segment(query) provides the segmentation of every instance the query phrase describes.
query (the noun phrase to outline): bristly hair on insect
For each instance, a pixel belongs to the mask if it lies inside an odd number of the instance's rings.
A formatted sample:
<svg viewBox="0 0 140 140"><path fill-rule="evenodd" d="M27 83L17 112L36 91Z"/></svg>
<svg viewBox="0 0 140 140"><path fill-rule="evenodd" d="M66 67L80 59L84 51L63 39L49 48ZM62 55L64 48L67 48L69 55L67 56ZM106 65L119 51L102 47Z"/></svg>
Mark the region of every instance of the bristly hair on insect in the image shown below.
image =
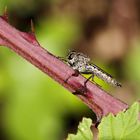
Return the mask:
<svg viewBox="0 0 140 140"><path fill-rule="evenodd" d="M82 53L77 52L73 51L69 52L69 53L66 58L66 63L75 70L82 74L91 74L91 75L86 81L85 86L88 81L89 80L92 78L93 81L93 77L96 76L109 84L113 86L116 86L121 87L121 83L120 83L109 74L102 69L96 65L91 63L90 60L90 58Z"/></svg>

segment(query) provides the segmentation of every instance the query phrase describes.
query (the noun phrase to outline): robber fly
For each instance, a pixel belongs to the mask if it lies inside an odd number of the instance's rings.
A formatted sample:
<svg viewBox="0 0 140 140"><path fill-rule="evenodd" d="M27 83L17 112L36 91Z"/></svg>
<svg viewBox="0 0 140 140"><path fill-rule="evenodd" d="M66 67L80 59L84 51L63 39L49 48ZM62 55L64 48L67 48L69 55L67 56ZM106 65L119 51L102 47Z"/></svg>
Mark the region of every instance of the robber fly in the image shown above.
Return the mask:
<svg viewBox="0 0 140 140"><path fill-rule="evenodd" d="M121 83L117 82L117 80L116 80L109 74L96 65L91 63L90 62L90 58L85 55L82 53L78 53L74 51L70 51L66 58L66 60L67 64L75 70L82 74L91 74L91 75L86 82L92 78L93 81L93 77L96 76L109 84L113 86L116 86L121 87Z"/></svg>

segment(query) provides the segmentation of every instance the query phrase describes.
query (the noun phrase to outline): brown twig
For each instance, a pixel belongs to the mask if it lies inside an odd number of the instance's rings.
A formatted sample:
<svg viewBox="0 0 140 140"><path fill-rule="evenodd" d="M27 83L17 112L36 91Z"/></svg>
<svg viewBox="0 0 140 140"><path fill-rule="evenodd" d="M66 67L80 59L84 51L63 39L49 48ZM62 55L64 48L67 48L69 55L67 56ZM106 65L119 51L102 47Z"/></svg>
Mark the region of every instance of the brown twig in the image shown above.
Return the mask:
<svg viewBox="0 0 140 140"><path fill-rule="evenodd" d="M10 25L9 24L3 17L0 17L0 45L4 45L11 49L22 57L37 67L45 73L51 77L70 91L70 92L75 93L83 86L86 79L82 76L81 75L75 76L71 76L75 71L59 59L40 46L36 39L34 34L32 33L24 33L16 29ZM111 113L116 114L121 111L127 108L129 106L128 105L117 99L113 97L89 81L87 84L87 93L85 94L74 94L83 101L90 108L95 112L97 116L101 117L103 114L103 116L111 112ZM70 75L71 77L66 83L66 80Z"/></svg>

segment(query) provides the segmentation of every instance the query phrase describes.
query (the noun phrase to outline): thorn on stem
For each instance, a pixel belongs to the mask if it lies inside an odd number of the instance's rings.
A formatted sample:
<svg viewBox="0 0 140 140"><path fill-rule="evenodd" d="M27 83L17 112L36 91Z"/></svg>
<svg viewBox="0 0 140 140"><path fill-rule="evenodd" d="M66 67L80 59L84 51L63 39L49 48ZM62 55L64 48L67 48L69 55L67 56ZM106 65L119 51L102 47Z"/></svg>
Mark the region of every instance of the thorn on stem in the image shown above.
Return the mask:
<svg viewBox="0 0 140 140"><path fill-rule="evenodd" d="M2 18L6 21L8 22L8 15L7 6L5 6L4 11Z"/></svg>
<svg viewBox="0 0 140 140"><path fill-rule="evenodd" d="M32 18L31 20L31 31L34 35L35 31L34 24Z"/></svg>

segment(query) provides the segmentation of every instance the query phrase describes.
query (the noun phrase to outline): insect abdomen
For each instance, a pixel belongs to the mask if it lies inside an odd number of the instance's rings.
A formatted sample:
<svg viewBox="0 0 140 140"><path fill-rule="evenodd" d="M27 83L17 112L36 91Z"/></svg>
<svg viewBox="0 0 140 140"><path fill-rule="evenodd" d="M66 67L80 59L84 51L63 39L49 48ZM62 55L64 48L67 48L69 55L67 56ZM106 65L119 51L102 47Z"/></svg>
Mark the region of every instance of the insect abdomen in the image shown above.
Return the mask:
<svg viewBox="0 0 140 140"><path fill-rule="evenodd" d="M120 86L121 88L121 84L118 82L116 80L106 73L101 69L99 69L99 68L95 66L94 68L93 66L93 71L94 75L95 75L106 82L114 86Z"/></svg>

